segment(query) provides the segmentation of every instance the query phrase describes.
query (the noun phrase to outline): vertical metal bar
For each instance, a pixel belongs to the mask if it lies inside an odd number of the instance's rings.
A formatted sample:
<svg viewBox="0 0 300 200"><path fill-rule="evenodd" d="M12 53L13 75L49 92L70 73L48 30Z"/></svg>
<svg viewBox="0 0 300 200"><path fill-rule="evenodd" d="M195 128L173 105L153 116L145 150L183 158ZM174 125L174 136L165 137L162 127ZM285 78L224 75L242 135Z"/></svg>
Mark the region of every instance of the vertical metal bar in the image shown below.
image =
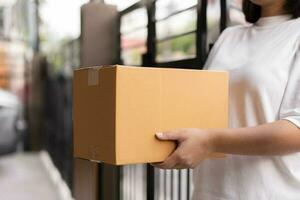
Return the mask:
<svg viewBox="0 0 300 200"><path fill-rule="evenodd" d="M181 200L186 200L186 183L187 185L186 178L186 172L187 170L185 169L183 169L179 171L179 181L178 179L180 190L179 188L178 194L179 192L179 196L178 199Z"/></svg>
<svg viewBox="0 0 300 200"><path fill-rule="evenodd" d="M111 165L102 163L100 168L98 169L102 172L99 174L98 185L98 199L100 200L104 200L108 199L113 200L120 200L121 196L120 194L121 190L121 177L120 179L122 167L116 166Z"/></svg>
<svg viewBox="0 0 300 200"><path fill-rule="evenodd" d="M132 197L134 192L133 188L134 189L132 186L133 179L132 175L133 177L132 173L133 175L132 170L133 172L132 167L131 165L127 166L129 167L129 199L132 200Z"/></svg>
<svg viewBox="0 0 300 200"><path fill-rule="evenodd" d="M36 53L40 51L40 40L39 27L40 23L38 22L40 22L39 9L39 0L35 0L34 2L35 6L35 36L34 51Z"/></svg>
<svg viewBox="0 0 300 200"><path fill-rule="evenodd" d="M166 200L167 198L167 180L168 182L167 178L167 174L166 170L163 171L164 177L164 193L163 197L165 197L162 199Z"/></svg>
<svg viewBox="0 0 300 200"><path fill-rule="evenodd" d="M179 200L179 195L178 191L180 190L179 177L179 170L173 170L172 174L173 172L172 188L172 200Z"/></svg>
<svg viewBox="0 0 300 200"><path fill-rule="evenodd" d="M136 196L137 197L139 192L142 192L138 190L137 191L137 186L136 184L138 180L137 173L138 167L136 164L132 166L133 168L133 185L132 185L134 189L133 198L131 199L136 200Z"/></svg>
<svg viewBox="0 0 300 200"><path fill-rule="evenodd" d="M200 62L200 66L203 66L205 62L207 54L206 52L207 38L207 0L198 0L197 13L197 39L196 37L197 45L197 51L196 56L197 54L197 60Z"/></svg>
<svg viewBox="0 0 300 200"><path fill-rule="evenodd" d="M141 181L143 185L142 192L142 199L145 200L147 199L147 185L146 183L147 171L146 169L147 165L142 165L141 168L141 179L142 177ZM154 180L154 181L158 180L155 178L156 177L156 173L154 169ZM155 196L155 192L153 195ZM152 184L155 185L155 184L156 183Z"/></svg>
<svg viewBox="0 0 300 200"><path fill-rule="evenodd" d="M190 191L190 200L192 198L194 189L193 180L193 175L194 171L192 168L190 171L189 177Z"/></svg>
<svg viewBox="0 0 300 200"><path fill-rule="evenodd" d="M120 168L120 199L122 200L126 200L127 196L126 198L126 192L125 192L127 188L126 187L128 184L124 181L126 181L125 178L125 174L127 174L126 171L127 170L126 166L123 166L121 170Z"/></svg>
<svg viewBox="0 0 300 200"><path fill-rule="evenodd" d="M147 52L144 56L143 61L143 65L146 66L155 66L156 45L156 36L155 15L155 1L153 0L146 0L146 4L148 23L147 28L148 26L147 46ZM153 167L151 165L147 164L147 187L146 185L147 191L147 200L154 200L155 196L154 197L155 191L155 183L154 176L155 172Z"/></svg>
<svg viewBox="0 0 300 200"><path fill-rule="evenodd" d="M136 164L132 165L131 164L132 174L132 182L131 186L132 190L132 195L131 199L134 200L135 200L136 194L137 191L135 186L136 180Z"/></svg>
<svg viewBox="0 0 300 200"><path fill-rule="evenodd" d="M159 198L160 196L159 200L164 200L165 184L165 174L164 170L161 170L160 168L159 173L160 171L159 177L160 175L159 179L160 183L159 194Z"/></svg>
<svg viewBox="0 0 300 200"><path fill-rule="evenodd" d="M155 177L154 178L154 185L156 186L157 190L154 191L154 199L158 200L159 199L159 195L160 187L161 186L160 183L160 179L159 172L160 174L159 170L154 170Z"/></svg>
<svg viewBox="0 0 300 200"><path fill-rule="evenodd" d="M124 191L126 195L126 197L124 194L124 198L125 197L127 198L123 200L129 200L130 198L130 192L129 194L130 188L130 170L129 166L124 166L125 167L122 169L126 169L124 172L123 177L125 186L125 191Z"/></svg>
<svg viewBox="0 0 300 200"><path fill-rule="evenodd" d="M155 200L160 200L160 198L162 191L163 184L162 184L163 182L161 174L161 170L160 169L156 169L155 172L155 186L156 188L154 192L155 192Z"/></svg>
<svg viewBox="0 0 300 200"><path fill-rule="evenodd" d="M181 200L181 174L182 170L179 170L178 175L178 200Z"/></svg>
<svg viewBox="0 0 300 200"><path fill-rule="evenodd" d="M117 187L116 185L117 191L117 195L116 195L118 200L122 199L121 198L121 178L122 166L118 166L116 170L117 175L116 180Z"/></svg>
<svg viewBox="0 0 300 200"><path fill-rule="evenodd" d="M189 200L190 198L190 169L187 169L187 195L186 199Z"/></svg>
<svg viewBox="0 0 300 200"><path fill-rule="evenodd" d="M171 188L172 184L171 180L171 176L172 170L166 170L166 180L167 178L166 183L166 193L167 191L166 196L166 200L174 200L172 199L171 198L172 191Z"/></svg>
<svg viewBox="0 0 300 200"><path fill-rule="evenodd" d="M115 63L122 64L123 64L123 61L121 57L121 43L122 39L121 36L122 38L121 31L121 24L122 26L121 21L122 15L118 14L117 24L118 30L117 32L118 36L117 34L116 47L117 50L116 55L116 60L117 62Z"/></svg>
<svg viewBox="0 0 300 200"><path fill-rule="evenodd" d="M173 189L174 175L174 170L171 170L170 173L171 173L170 178L170 190L171 190L170 194L170 198L173 200L174 198Z"/></svg>
<svg viewBox="0 0 300 200"><path fill-rule="evenodd" d="M222 32L227 26L228 17L227 12L227 5L226 0L220 0L220 11L221 11L220 15L221 13L220 18L220 32Z"/></svg>
<svg viewBox="0 0 300 200"><path fill-rule="evenodd" d="M103 174L102 176L103 172L102 165L100 162L98 165L98 178L97 180L98 184L97 188L98 186L97 194L97 198L98 200L102 200L102 198L101 194L103 194L102 180L101 182L102 178L103 180Z"/></svg>
<svg viewBox="0 0 300 200"><path fill-rule="evenodd" d="M152 165L147 164L147 200L154 200L154 191L155 193L154 188L154 167L150 166Z"/></svg>
<svg viewBox="0 0 300 200"><path fill-rule="evenodd" d="M147 53L146 53L144 61L146 63L142 63L145 65L152 66L156 66L155 58L156 56L156 33L155 14L156 9L155 4L155 0L147 0L146 9L147 7L148 24L148 28L147 47Z"/></svg>

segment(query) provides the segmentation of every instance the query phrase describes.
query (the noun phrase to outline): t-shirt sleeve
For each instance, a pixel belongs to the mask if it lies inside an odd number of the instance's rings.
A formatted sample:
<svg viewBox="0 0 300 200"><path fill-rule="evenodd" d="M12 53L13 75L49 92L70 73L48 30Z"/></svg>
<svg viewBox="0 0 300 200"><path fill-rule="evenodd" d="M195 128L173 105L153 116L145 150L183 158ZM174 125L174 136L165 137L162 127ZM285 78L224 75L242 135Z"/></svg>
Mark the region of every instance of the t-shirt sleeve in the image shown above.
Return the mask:
<svg viewBox="0 0 300 200"><path fill-rule="evenodd" d="M234 34L235 30L239 30L241 26L233 26L231 27L227 27L220 35L210 51L207 59L204 65L203 70L208 70L212 67L213 67L212 65L214 62L216 58L220 47L223 43L230 35L230 34Z"/></svg>
<svg viewBox="0 0 300 200"><path fill-rule="evenodd" d="M227 33L231 27L227 28L221 33L221 34L218 38L217 40L210 51L207 59L203 68L203 70L209 70L209 69L211 65L213 60L215 59L216 53L218 51L219 47L224 39L228 33Z"/></svg>
<svg viewBox="0 0 300 200"><path fill-rule="evenodd" d="M292 67L290 71L289 79L287 84L282 102L279 114L280 119L284 119L289 121L295 125L299 128L300 128L300 48L299 48L295 56Z"/></svg>

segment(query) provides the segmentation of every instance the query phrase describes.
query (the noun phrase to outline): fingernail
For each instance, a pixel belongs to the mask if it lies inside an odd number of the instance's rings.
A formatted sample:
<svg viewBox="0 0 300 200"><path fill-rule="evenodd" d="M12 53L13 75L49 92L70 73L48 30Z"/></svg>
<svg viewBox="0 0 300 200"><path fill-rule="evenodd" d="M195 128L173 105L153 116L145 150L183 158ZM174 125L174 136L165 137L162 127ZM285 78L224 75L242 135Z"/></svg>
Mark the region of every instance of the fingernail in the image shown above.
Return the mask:
<svg viewBox="0 0 300 200"><path fill-rule="evenodd" d="M161 132L157 132L156 135L158 138L161 138L165 135Z"/></svg>

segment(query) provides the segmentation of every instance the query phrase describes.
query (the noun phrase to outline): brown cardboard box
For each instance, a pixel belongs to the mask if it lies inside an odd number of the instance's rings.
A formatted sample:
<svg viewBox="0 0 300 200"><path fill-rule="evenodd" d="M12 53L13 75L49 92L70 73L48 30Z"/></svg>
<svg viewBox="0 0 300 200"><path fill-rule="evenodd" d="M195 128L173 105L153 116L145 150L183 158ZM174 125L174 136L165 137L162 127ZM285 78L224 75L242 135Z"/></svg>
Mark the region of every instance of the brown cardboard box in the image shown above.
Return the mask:
<svg viewBox="0 0 300 200"><path fill-rule="evenodd" d="M102 67L84 68L75 71L73 90L74 109L73 113L74 139L74 156L76 157L119 165L124 164L158 162L162 161L175 149L175 143L158 141L155 137L155 132L184 128L225 128L228 124L228 73L222 72L161 68L131 67L115 65Z"/></svg>

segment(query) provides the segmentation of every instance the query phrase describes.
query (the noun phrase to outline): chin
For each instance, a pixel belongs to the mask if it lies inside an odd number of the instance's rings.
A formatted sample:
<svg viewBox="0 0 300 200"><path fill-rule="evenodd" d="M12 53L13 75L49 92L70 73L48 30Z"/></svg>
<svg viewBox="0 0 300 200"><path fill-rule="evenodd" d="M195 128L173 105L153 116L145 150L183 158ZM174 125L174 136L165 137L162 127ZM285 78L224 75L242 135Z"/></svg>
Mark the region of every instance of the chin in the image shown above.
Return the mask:
<svg viewBox="0 0 300 200"><path fill-rule="evenodd" d="M250 0L252 3L260 6L264 6L269 5L276 2L276 0Z"/></svg>

